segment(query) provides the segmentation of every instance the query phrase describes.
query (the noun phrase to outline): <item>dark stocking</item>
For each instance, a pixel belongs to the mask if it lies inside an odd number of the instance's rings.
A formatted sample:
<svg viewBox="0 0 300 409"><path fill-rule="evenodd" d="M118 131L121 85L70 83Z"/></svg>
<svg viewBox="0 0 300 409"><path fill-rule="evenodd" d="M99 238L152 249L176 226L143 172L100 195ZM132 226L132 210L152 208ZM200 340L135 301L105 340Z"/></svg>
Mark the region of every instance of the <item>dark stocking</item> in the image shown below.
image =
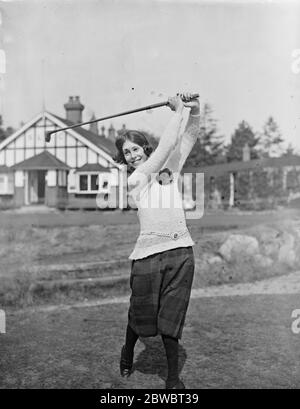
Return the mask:
<svg viewBox="0 0 300 409"><path fill-rule="evenodd" d="M125 346L126 354L128 359L131 360L133 359L134 352L134 348L137 341L139 337L128 324L127 326L126 335Z"/></svg>
<svg viewBox="0 0 300 409"><path fill-rule="evenodd" d="M162 334L162 338L164 345L166 353L168 365L168 370L167 385L172 387L173 386L177 383L179 379L178 366L178 339L165 335Z"/></svg>

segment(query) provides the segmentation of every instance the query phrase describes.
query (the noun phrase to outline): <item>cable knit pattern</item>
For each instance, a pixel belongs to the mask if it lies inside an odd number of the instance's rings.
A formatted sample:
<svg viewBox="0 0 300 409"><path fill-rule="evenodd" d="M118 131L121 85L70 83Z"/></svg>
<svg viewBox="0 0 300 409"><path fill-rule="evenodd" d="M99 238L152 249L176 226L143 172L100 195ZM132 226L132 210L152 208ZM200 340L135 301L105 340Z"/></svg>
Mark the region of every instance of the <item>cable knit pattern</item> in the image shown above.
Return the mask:
<svg viewBox="0 0 300 409"><path fill-rule="evenodd" d="M180 127L183 118L181 114L174 114L160 140L159 145L146 162L139 166L128 179L129 192L135 203L138 209L138 215L140 223L140 233L133 251L130 255L128 259L140 259L156 253L175 248L192 246L195 244L192 239L186 225L185 215L182 203L182 197L178 187L181 182L180 173L181 169L197 139L199 130L199 117L189 116L184 133L180 136ZM173 173L173 182L166 185L160 185L156 178L158 172L162 169L168 167Z"/></svg>

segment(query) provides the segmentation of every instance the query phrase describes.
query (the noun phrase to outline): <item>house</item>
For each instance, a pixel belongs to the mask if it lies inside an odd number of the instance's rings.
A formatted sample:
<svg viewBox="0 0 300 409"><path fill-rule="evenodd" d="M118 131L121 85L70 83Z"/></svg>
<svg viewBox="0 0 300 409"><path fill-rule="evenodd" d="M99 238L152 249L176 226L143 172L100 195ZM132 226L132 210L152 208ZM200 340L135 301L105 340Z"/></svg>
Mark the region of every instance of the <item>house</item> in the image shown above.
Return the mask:
<svg viewBox="0 0 300 409"><path fill-rule="evenodd" d="M52 134L50 143L45 142L45 132L82 122L82 112L84 108L78 96L70 98L64 106L66 114L64 118L47 111L42 112L28 122L20 129L0 143L0 207L17 207L34 204L43 204L50 207L65 208L97 208L96 199L111 197L117 208L122 208L127 206L124 196L124 180L126 173L124 166L114 162L113 158L116 152L114 143L115 131L111 124L108 136L103 132L106 128L102 127L102 133L98 135L98 127L92 123L89 130L79 127Z"/></svg>
<svg viewBox="0 0 300 409"><path fill-rule="evenodd" d="M255 209L273 207L277 205L289 205L294 203L297 207L299 206L300 190L300 156L291 154L280 157L263 158L250 160L249 150L246 144L243 153L243 160L226 163L222 163L198 168L185 167L183 172L194 173L199 172L204 174L205 200L205 206L214 208L214 196L221 199L221 207L226 208L233 207Z"/></svg>

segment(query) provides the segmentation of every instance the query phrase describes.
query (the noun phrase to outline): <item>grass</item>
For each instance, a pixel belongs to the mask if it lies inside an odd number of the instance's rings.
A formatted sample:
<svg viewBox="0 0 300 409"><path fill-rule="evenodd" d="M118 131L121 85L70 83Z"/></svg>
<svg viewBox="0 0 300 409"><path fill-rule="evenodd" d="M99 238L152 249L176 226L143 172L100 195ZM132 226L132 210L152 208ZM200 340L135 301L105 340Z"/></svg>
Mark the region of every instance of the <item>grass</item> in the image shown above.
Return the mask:
<svg viewBox="0 0 300 409"><path fill-rule="evenodd" d="M48 225L44 227L25 224L3 225L0 234L0 253L1 257L0 276L0 305L7 313L7 334L0 334L0 388L81 388L110 389L163 388L167 365L162 343L159 337L143 338L137 344L135 356L135 371L128 380L121 379L118 370L120 348L124 341L128 304L111 304L98 307L27 311L21 309L28 305L70 303L86 299L100 299L115 295L129 294L129 280L125 279L116 285L113 279L120 274L129 277L130 271L128 257L138 233L138 225L130 223L114 224L107 223L85 226L65 225L61 227ZM291 311L300 308L299 295L260 295L191 299L180 349L180 373L188 388L300 388L299 376L300 364L299 336L291 332ZM197 260L194 288L218 284L250 281L290 272L288 267L278 264L270 269L260 269L241 256L237 263L212 265L208 264L208 256L216 254L219 247L228 234L236 232L249 232L249 226L255 224L255 219L241 220L236 217L235 222L228 220L219 224L215 222L204 227L194 223L190 224L191 233L196 245L194 249ZM82 262L98 262L117 258L121 261L113 265L80 267ZM101 277L107 277L106 286L98 282Z"/></svg>
<svg viewBox="0 0 300 409"><path fill-rule="evenodd" d="M0 306L18 308L36 304L70 303L87 299L96 299L105 295L111 296L129 293L130 261L128 257L134 246L139 229L137 225L118 225L98 226L75 226L44 228L28 226L21 229L10 227L1 229L0 240L1 256L0 275L1 279L0 296ZM237 231L230 226L223 226L217 231L199 229L194 225L190 225L191 234L196 244L194 250L196 261L195 276L193 286L197 288L223 284L255 281L255 280L289 273L293 269L283 264L277 263L267 268L262 268L251 260L241 256L237 260L230 263L224 262L210 264L209 258L218 254L218 250L228 235ZM115 281L109 286L102 283L101 278L111 277L122 276L120 283ZM240 229L239 233L248 231L250 229ZM109 263L96 265L101 261Z"/></svg>
<svg viewBox="0 0 300 409"><path fill-rule="evenodd" d="M165 353L160 337L142 338L138 341L135 352L134 372L127 381L119 376L119 353L124 340L128 304L111 304L99 307L64 310L8 313L7 320L7 333L0 336L1 353L0 370L0 388L81 388L110 389L163 388L167 369ZM187 388L299 388L300 352L299 345L300 335L293 334L291 330L291 311L300 307L299 295L260 295L191 299L179 351L179 368Z"/></svg>
<svg viewBox="0 0 300 409"><path fill-rule="evenodd" d="M130 261L128 257L134 246L139 230L138 223L128 223L126 214L122 224L115 224L115 217L107 215L104 224L80 225L71 225L67 223L60 227L55 224L42 227L23 224L4 224L0 232L0 254L1 258L0 271L0 306L19 308L30 305L61 302L66 303L80 300L97 298L104 294L111 295L129 292L129 283L122 282L103 289L99 278L121 276L130 278ZM234 220L224 215L211 222L204 221L203 225L193 221L188 221L191 234L196 244L194 248L196 259L196 272L194 280L194 288L230 283L246 282L288 273L292 271L290 267L278 263L268 268L262 268L241 255L238 260L228 263L209 264L209 257L217 254L219 248L229 234L237 232L242 233L251 231L252 236L260 229L251 227L261 221L257 214L245 218L237 215ZM68 221L67 213L64 218ZM74 216L70 215L72 221Z"/></svg>

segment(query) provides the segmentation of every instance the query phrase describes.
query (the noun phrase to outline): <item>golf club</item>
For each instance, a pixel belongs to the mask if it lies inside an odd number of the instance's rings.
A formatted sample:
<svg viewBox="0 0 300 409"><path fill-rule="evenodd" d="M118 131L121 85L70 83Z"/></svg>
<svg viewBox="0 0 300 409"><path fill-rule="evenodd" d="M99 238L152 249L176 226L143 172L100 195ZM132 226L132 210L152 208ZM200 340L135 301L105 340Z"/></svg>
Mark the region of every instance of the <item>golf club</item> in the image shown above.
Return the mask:
<svg viewBox="0 0 300 409"><path fill-rule="evenodd" d="M67 127L59 128L55 130L46 132L45 139L46 142L50 142L51 138L51 135L58 132L66 130L71 129L85 125L114 118L117 117L131 114L152 109L157 108L164 106L166 106L170 103L168 101L164 101L166 102L163 102L135 109L112 115L89 121L68 126ZM199 97L199 94L192 94L190 99L195 99Z"/></svg>

